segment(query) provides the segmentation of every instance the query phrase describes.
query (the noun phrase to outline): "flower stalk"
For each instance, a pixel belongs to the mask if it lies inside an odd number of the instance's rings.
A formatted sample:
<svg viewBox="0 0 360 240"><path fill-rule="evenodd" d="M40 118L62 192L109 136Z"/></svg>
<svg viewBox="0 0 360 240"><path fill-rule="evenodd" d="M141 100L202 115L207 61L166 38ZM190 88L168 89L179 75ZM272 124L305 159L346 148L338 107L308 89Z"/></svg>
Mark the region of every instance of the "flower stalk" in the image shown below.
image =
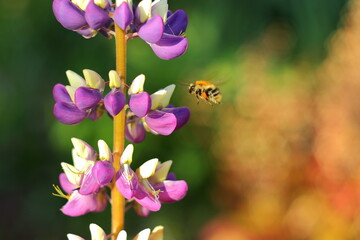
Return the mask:
<svg viewBox="0 0 360 240"><path fill-rule="evenodd" d="M112 240L116 239L119 232L124 229L125 202L125 200L117 188L115 184L116 180L114 175L114 179L111 191L112 205ZM120 157L124 149L125 133L125 107L119 114L114 117L113 124L113 146L114 162L114 166L116 173L120 168ZM116 70L120 77L123 87L126 83L126 36L124 31L115 24L115 38L116 60ZM124 86L121 91L125 92Z"/></svg>

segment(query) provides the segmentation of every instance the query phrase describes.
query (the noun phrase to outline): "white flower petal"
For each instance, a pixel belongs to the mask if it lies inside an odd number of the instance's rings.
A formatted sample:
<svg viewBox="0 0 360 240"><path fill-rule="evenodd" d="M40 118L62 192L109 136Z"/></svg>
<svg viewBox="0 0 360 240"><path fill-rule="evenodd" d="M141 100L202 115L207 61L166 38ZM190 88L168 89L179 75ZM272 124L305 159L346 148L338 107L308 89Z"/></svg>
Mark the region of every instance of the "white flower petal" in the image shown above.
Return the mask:
<svg viewBox="0 0 360 240"><path fill-rule="evenodd" d="M128 90L128 94L130 95L135 94L141 92L143 92L143 89L145 80L145 76L144 74L140 74L133 80Z"/></svg>
<svg viewBox="0 0 360 240"><path fill-rule="evenodd" d="M150 229L148 228L146 229L145 229L140 232L139 233L135 238L132 239L134 240L148 240L150 235Z"/></svg>
<svg viewBox="0 0 360 240"><path fill-rule="evenodd" d="M100 7L104 9L106 6L108 1L106 0L94 0L94 3Z"/></svg>
<svg viewBox="0 0 360 240"><path fill-rule="evenodd" d="M85 239L79 236L72 234L67 234L67 236L68 240L85 240Z"/></svg>
<svg viewBox="0 0 360 240"><path fill-rule="evenodd" d="M80 171L84 171L89 165L89 160L84 159L84 158L79 157L75 149L73 147L72 152L73 163L75 168ZM92 160L91 162L93 162Z"/></svg>
<svg viewBox="0 0 360 240"><path fill-rule="evenodd" d="M71 138L72 143L77 153L77 155L81 157L82 158L90 160L95 160L95 156L96 154L94 150L85 142L84 141L77 138Z"/></svg>
<svg viewBox="0 0 360 240"><path fill-rule="evenodd" d="M172 164L172 160L169 160L163 163L159 164L158 165L156 168L155 174L151 177L151 181L153 181L157 183L160 182L164 182L162 181L166 180L168 173Z"/></svg>
<svg viewBox="0 0 360 240"><path fill-rule="evenodd" d="M85 80L79 75L76 73L70 70L67 70L66 73L67 77L71 87L77 88L82 86L86 86Z"/></svg>
<svg viewBox="0 0 360 240"><path fill-rule="evenodd" d="M120 163L121 165L125 164L129 164L130 165L132 161L133 151L134 153L134 148L133 144L129 144L124 150L122 154L120 159Z"/></svg>
<svg viewBox="0 0 360 240"><path fill-rule="evenodd" d="M158 226L156 226L153 230L149 238L149 240L163 240L163 237L164 227L160 225Z"/></svg>
<svg viewBox="0 0 360 240"><path fill-rule="evenodd" d="M62 161L61 165L64 172L69 181L70 182L75 185L80 185L81 173L80 171L73 166L67 163L63 162Z"/></svg>
<svg viewBox="0 0 360 240"><path fill-rule="evenodd" d="M85 11L85 10L87 6L90 1L91 0L72 0L73 3L77 5L83 10Z"/></svg>
<svg viewBox="0 0 360 240"><path fill-rule="evenodd" d="M116 240L127 240L127 234L125 230L121 230L118 235Z"/></svg>
<svg viewBox="0 0 360 240"><path fill-rule="evenodd" d="M138 5L137 9L139 16L141 24L142 23L144 23L147 19L151 17L151 7L152 1L150 0L142 0Z"/></svg>
<svg viewBox="0 0 360 240"><path fill-rule="evenodd" d="M102 160L108 160L112 159L112 154L111 150L104 140L99 140L98 143L99 154L99 158Z"/></svg>
<svg viewBox="0 0 360 240"><path fill-rule="evenodd" d="M75 102L75 92L77 88L75 87L69 86L67 86L65 87L70 96L71 100L73 101L71 102Z"/></svg>
<svg viewBox="0 0 360 240"><path fill-rule="evenodd" d="M144 163L138 168L137 172L141 177L141 178L145 179L150 177L154 174L159 160L156 158L149 160Z"/></svg>
<svg viewBox="0 0 360 240"><path fill-rule="evenodd" d="M165 23L166 23L168 9L168 5L167 0L156 0L152 3L151 16L158 15L160 15Z"/></svg>
<svg viewBox="0 0 360 240"><path fill-rule="evenodd" d="M162 103L161 103L163 107L164 107L168 105L169 105L170 99L173 93L176 86L174 85L176 84L172 84L168 86L163 89L167 92L166 93L162 100Z"/></svg>
<svg viewBox="0 0 360 240"><path fill-rule="evenodd" d="M105 81L103 80L99 74L92 70L86 69L84 69L83 72L86 82L86 85L90 87L95 89L99 89L102 92L104 90L105 86Z"/></svg>
<svg viewBox="0 0 360 240"><path fill-rule="evenodd" d="M118 74L115 70L111 70L110 72L109 70L109 87L112 88L120 88L121 84L121 80L119 75Z"/></svg>
<svg viewBox="0 0 360 240"><path fill-rule="evenodd" d="M106 234L103 229L96 224L92 223L91 223L89 228L90 228L91 235L91 239L94 240L106 240Z"/></svg>
<svg viewBox="0 0 360 240"><path fill-rule="evenodd" d="M151 98L151 102L152 104L151 108L152 110L156 109L160 107L162 107L162 103L164 98L166 95L166 90L164 89L162 89L154 93L150 96Z"/></svg>

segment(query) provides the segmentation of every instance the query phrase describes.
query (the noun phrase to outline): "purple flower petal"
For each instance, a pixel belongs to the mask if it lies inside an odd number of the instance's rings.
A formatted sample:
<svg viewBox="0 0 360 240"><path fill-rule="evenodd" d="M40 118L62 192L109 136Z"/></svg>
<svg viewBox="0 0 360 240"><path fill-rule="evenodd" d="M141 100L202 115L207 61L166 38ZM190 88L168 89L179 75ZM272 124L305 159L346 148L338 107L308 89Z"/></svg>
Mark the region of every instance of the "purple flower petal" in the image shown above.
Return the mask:
<svg viewBox="0 0 360 240"><path fill-rule="evenodd" d="M59 176L59 180L61 188L68 194L71 194L77 187L77 186L73 184L70 182L69 182L68 178L67 178L65 173L61 173Z"/></svg>
<svg viewBox="0 0 360 240"><path fill-rule="evenodd" d="M189 120L190 116L190 112L189 108L185 107L180 107L176 108L165 108L161 110L168 113L170 113L174 114L177 120L177 124L175 130L176 130L184 126Z"/></svg>
<svg viewBox="0 0 360 240"><path fill-rule="evenodd" d="M111 19L105 10L99 6L95 4L93 0L91 0L87 6L85 12L85 18L87 22L91 28L96 30L102 27L108 23Z"/></svg>
<svg viewBox="0 0 360 240"><path fill-rule="evenodd" d="M85 119L87 115L86 111L82 111L75 106L75 104L64 103L62 102L56 102L54 106L53 113L56 119L62 123L64 124L71 125L79 123Z"/></svg>
<svg viewBox="0 0 360 240"><path fill-rule="evenodd" d="M114 116L118 115L125 105L126 101L126 97L125 96L120 90L116 89L114 90L113 90L106 95L104 99L104 104L107 111L113 116Z"/></svg>
<svg viewBox="0 0 360 240"><path fill-rule="evenodd" d="M134 94L130 96L129 102L129 106L132 112L137 116L141 118L145 116L147 114L151 107L151 99L148 93L146 92L139 92L141 93Z"/></svg>
<svg viewBox="0 0 360 240"><path fill-rule="evenodd" d="M129 200L133 198L136 192L136 190L138 186L138 180L137 176L133 170L126 164L124 164L120 169L118 173L117 174L116 186L120 192L124 197L125 198Z"/></svg>
<svg viewBox="0 0 360 240"><path fill-rule="evenodd" d="M150 43L154 43L158 42L161 38L163 34L164 30L164 25L163 20L159 15L155 15L149 19L143 24L139 27L138 31L139 37L146 41Z"/></svg>
<svg viewBox="0 0 360 240"><path fill-rule="evenodd" d="M97 31L91 28L87 25L83 27L78 30L76 30L77 33L81 35L85 38L89 38L94 37L97 33Z"/></svg>
<svg viewBox="0 0 360 240"><path fill-rule="evenodd" d="M168 60L176 58L184 54L187 49L188 45L188 41L186 38L179 36L175 36L167 34L164 33L162 37L158 42L151 44L150 45L156 55L160 58L166 60Z"/></svg>
<svg viewBox="0 0 360 240"><path fill-rule="evenodd" d="M101 94L99 91L99 90L87 87L79 87L75 92L75 99L74 97L75 105L81 110L87 110L96 106L102 98Z"/></svg>
<svg viewBox="0 0 360 240"><path fill-rule="evenodd" d="M131 122L126 124L125 131L125 135L127 139L128 140L134 143L139 143L143 141L145 139L146 133L145 129L141 121L134 121L136 122Z"/></svg>
<svg viewBox="0 0 360 240"><path fill-rule="evenodd" d="M74 191L71 195L70 199L69 200L61 209L61 210L65 215L72 216L74 217L83 215L89 212L99 212L104 210L106 206L107 202L105 192L101 192L97 194L85 195L81 195L78 191Z"/></svg>
<svg viewBox="0 0 360 240"><path fill-rule="evenodd" d="M133 17L133 12L131 11L127 2L123 2L120 6L116 8L114 15L114 20L119 27L123 30L125 30L130 24L133 20L134 16Z"/></svg>
<svg viewBox="0 0 360 240"><path fill-rule="evenodd" d="M160 201L153 196L148 194L144 191L139 188L138 189L136 192L134 197L136 201L137 202L145 208L151 211L159 211L161 207L161 205Z"/></svg>
<svg viewBox="0 0 360 240"><path fill-rule="evenodd" d="M53 89L53 91L52 91L55 102L63 102L72 103L71 97L70 96L64 85L60 84L56 84Z"/></svg>
<svg viewBox="0 0 360 240"><path fill-rule="evenodd" d="M172 180L172 181L176 180L176 178L175 173L171 172L167 175L166 180Z"/></svg>
<svg viewBox="0 0 360 240"><path fill-rule="evenodd" d="M188 22L188 18L186 12L180 9L176 11L167 18L167 21L165 25L165 33L167 33L171 35L176 35L178 36L185 32L187 27Z"/></svg>
<svg viewBox="0 0 360 240"><path fill-rule="evenodd" d="M167 113L159 111L152 111L145 117L145 121L151 129L159 134L164 135L170 135L175 129L177 124L177 120L175 115L171 113Z"/></svg>
<svg viewBox="0 0 360 240"><path fill-rule="evenodd" d="M90 173L86 175L85 176L82 182L80 187L79 192L82 195L89 195L94 193L98 191L100 187L100 186L95 177L93 174Z"/></svg>
<svg viewBox="0 0 360 240"><path fill-rule="evenodd" d="M88 118L94 121L98 120L103 114L104 112L104 106L103 104L99 104L97 105L91 109L90 114L89 113Z"/></svg>
<svg viewBox="0 0 360 240"><path fill-rule="evenodd" d="M84 12L78 7L69 0L54 0L52 6L53 11L56 18L59 23L64 27L70 30L75 30L80 28L86 25L86 21L84 16Z"/></svg>
<svg viewBox="0 0 360 240"><path fill-rule="evenodd" d="M155 190L160 190L159 195L159 200L164 203L171 203L176 202L184 198L188 190L188 186L186 182L182 180L176 181L172 181L166 180L161 183L156 184L154 187Z"/></svg>
<svg viewBox="0 0 360 240"><path fill-rule="evenodd" d="M95 178L98 184L100 184L100 186L104 186L111 182L114 176L115 172L115 170L110 161L97 161L92 169L92 174Z"/></svg>
<svg viewBox="0 0 360 240"><path fill-rule="evenodd" d="M142 217L148 217L150 215L151 211L149 211L149 210L145 208L141 205L136 202L134 202L133 207L133 208L136 213L137 214Z"/></svg>

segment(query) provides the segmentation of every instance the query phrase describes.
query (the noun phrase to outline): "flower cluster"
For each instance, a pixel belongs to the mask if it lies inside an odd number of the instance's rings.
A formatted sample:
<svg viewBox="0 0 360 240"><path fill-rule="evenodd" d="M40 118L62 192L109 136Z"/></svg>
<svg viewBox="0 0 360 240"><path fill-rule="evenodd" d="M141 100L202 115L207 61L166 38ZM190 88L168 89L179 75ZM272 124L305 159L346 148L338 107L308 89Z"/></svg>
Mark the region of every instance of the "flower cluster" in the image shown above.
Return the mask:
<svg viewBox="0 0 360 240"><path fill-rule="evenodd" d="M99 119L105 110L112 116L116 116L126 105L126 97L122 92L122 88L118 74L113 70L109 72L109 85L111 89L103 99L102 96L105 86L105 82L100 75L91 70L84 70L84 78L69 69L66 73L70 84L68 87L61 84L56 84L53 89L53 96L55 100L54 111L54 115L59 122L66 124L77 124L87 118L94 120ZM169 104L170 99L176 85L171 85L150 95L142 89L146 77L142 74L135 78L128 90L129 98L128 109L126 123L126 136L129 141L136 143L143 142L147 131L154 134L167 135L184 126L188 121L191 113L187 107L175 107Z"/></svg>
<svg viewBox="0 0 360 240"><path fill-rule="evenodd" d="M108 37L113 33L115 23L127 34L128 39L139 37L149 44L153 51L159 58L167 60L181 56L187 50L188 42L184 35L188 24L187 14L182 10L178 10L174 12L169 11L167 0L142 0L136 7L131 0L117 0L115 4L108 0L53 0L53 11L56 18L63 27L77 32L86 38L90 38L94 36L99 32Z"/></svg>
<svg viewBox="0 0 360 240"><path fill-rule="evenodd" d="M69 201L60 210L65 214L71 216L79 216L91 212L99 212L104 210L107 204L108 198L104 187L111 182L116 170L113 167L113 159L111 151L107 144L102 140L98 140L99 156L89 144L77 138L71 138L74 147L72 151L73 165L63 162L61 165L64 171L59 177L60 185L67 195L62 193L59 188L56 188L59 196L65 197Z"/></svg>
<svg viewBox="0 0 360 240"><path fill-rule="evenodd" d="M131 169L130 165L132 161L133 151L134 149L132 143L125 148L120 160L121 167L117 175L116 186L124 197L129 200L136 200L133 204L135 211L141 216L148 216L151 211L158 211L161 207L161 203L172 203L180 200L185 197L188 189L187 183L182 180L175 180L174 174L169 172L172 162L171 160L162 163L156 158L147 161L140 166L135 172Z"/></svg>
<svg viewBox="0 0 360 240"><path fill-rule="evenodd" d="M144 81L146 77L142 74L134 79L128 90L129 98L129 110L127 114L126 127L126 136L129 141L136 143L142 142L145 137L146 131L156 134L165 135L169 135L174 131L184 126L188 121L191 113L187 107L179 107L177 108L168 104L175 88L174 84L168 86L152 94L151 95L143 90Z"/></svg>
<svg viewBox="0 0 360 240"><path fill-rule="evenodd" d="M89 118L93 120L100 118L104 110L104 106L109 113L114 116L118 114L124 107L126 100L125 96L120 89L120 79L115 71L110 71L109 74L110 81L114 86L111 91L106 95L105 99L102 99L102 94L105 87L105 82L98 73L91 70L85 69L83 72L85 79L79 75L72 71L68 70L66 74L70 84L71 85L65 86L61 84L56 84L53 89L53 96L55 101L54 110L54 114L57 120L64 124L70 124L68 125L76 124L82 121L86 118Z"/></svg>
<svg viewBox="0 0 360 240"><path fill-rule="evenodd" d="M136 235L133 239L134 240L146 240L153 239L162 240L163 238L163 234L164 228L161 226L157 226L152 231L148 228L143 230ZM91 239L94 240L106 240L109 238L108 237L105 232L101 227L96 224L93 223L89 226L91 234ZM127 240L127 235L126 231L122 230L118 235L116 239L117 240ZM85 240L85 239L79 236L72 234L67 234L68 240Z"/></svg>
<svg viewBox="0 0 360 240"><path fill-rule="evenodd" d="M106 143L102 140L98 141L99 154L88 144L80 139L72 138L72 142L74 147L72 151L73 165L66 163L61 163L64 173L60 174L59 179L61 187L66 193L65 195L58 187L55 187L58 193L54 195L66 198L68 201L60 210L65 214L71 216L79 216L91 212L96 212L103 211L107 204L108 198L105 187L111 182L114 176L116 176L116 186L125 198L129 200L133 205L136 212L141 216L148 216L151 211L158 211L161 207L161 203L170 203L178 201L185 197L188 188L186 182L182 180L176 181L173 174L168 174L172 161L161 163L155 158L146 162L135 171L130 168L134 148L132 144L128 145L122 154L120 161L120 170L115 174L115 170L113 166L113 157L111 151Z"/></svg>

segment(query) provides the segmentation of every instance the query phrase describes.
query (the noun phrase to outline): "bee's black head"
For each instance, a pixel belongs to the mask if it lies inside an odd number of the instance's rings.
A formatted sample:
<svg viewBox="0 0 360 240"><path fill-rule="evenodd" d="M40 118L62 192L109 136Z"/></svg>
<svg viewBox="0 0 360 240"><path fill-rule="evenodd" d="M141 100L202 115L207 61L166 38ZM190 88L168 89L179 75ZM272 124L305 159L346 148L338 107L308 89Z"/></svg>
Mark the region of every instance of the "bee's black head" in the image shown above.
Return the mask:
<svg viewBox="0 0 360 240"><path fill-rule="evenodd" d="M195 85L194 84L190 84L189 87L189 93L191 94L195 92Z"/></svg>

